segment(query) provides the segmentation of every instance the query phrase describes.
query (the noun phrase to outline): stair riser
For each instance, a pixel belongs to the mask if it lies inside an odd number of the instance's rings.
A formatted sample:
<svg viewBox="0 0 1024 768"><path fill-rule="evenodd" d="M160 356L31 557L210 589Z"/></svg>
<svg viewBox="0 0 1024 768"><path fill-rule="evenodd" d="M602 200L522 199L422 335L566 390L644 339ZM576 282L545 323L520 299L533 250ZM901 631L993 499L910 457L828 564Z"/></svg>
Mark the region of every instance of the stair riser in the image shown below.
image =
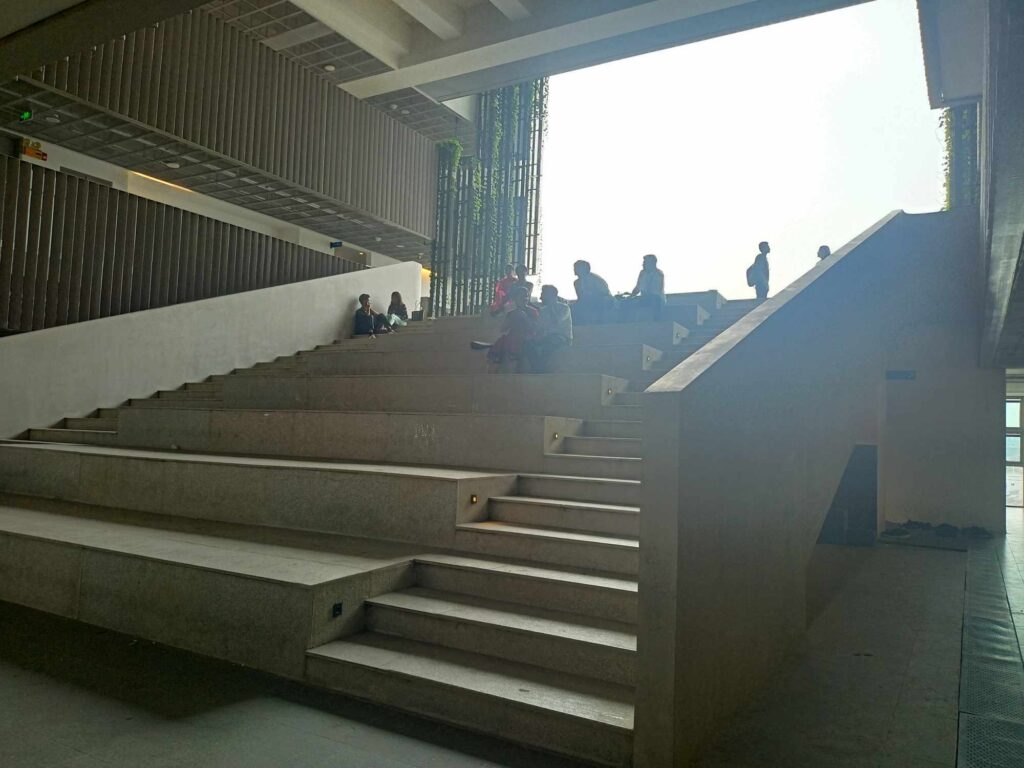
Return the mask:
<svg viewBox="0 0 1024 768"><path fill-rule="evenodd" d="M562 507L492 501L489 506L491 519L511 523L533 526L561 528L596 534L604 534L639 537L639 517L635 514L630 514L577 509Z"/></svg>
<svg viewBox="0 0 1024 768"><path fill-rule="evenodd" d="M635 623L637 614L637 593L568 582L538 579L516 574L460 568L417 562L415 566L415 581L418 586L436 590L480 597L627 623Z"/></svg>
<svg viewBox="0 0 1024 768"><path fill-rule="evenodd" d="M542 710L468 690L343 661L322 659L309 655L306 664L307 679L312 683L364 700L374 702L520 743L611 766L627 766L630 760L632 739L630 731L597 724L550 710Z"/></svg>
<svg viewBox="0 0 1024 768"><path fill-rule="evenodd" d="M618 505L638 505L640 501L640 487L636 485L579 481L550 478L520 477L517 488L519 495Z"/></svg>
<svg viewBox="0 0 1024 768"><path fill-rule="evenodd" d="M641 462L629 459L598 457L572 457L565 455L549 455L544 458L544 472L552 474L616 479L641 480Z"/></svg>
<svg viewBox="0 0 1024 768"><path fill-rule="evenodd" d="M563 442L563 452L572 455L601 456L633 458L641 458L641 446L639 442L630 442L614 439L589 437L584 439L575 439L568 436Z"/></svg>
<svg viewBox="0 0 1024 768"><path fill-rule="evenodd" d="M493 533L462 529L456 531L455 542L458 549L475 553L535 562L545 564L607 572L635 577L638 571L638 552L636 548L616 547L567 539L555 539L500 533Z"/></svg>
<svg viewBox="0 0 1024 768"><path fill-rule="evenodd" d="M197 400L206 400L217 399L219 393L211 391L174 390L176 391L166 391L158 393L159 399L166 400L184 400L188 401Z"/></svg>
<svg viewBox="0 0 1024 768"><path fill-rule="evenodd" d="M117 418L67 418L64 423L64 429L81 430L106 431L116 431L117 427Z"/></svg>
<svg viewBox="0 0 1024 768"><path fill-rule="evenodd" d="M605 421L596 420L584 422L581 435L591 437L632 438L640 438L642 434L642 423L633 421Z"/></svg>
<svg viewBox="0 0 1024 768"><path fill-rule="evenodd" d="M375 632L481 654L629 686L635 685L635 652L544 634L517 631L491 625L463 621L437 614L421 613L368 604L366 614L367 628Z"/></svg>
<svg viewBox="0 0 1024 768"><path fill-rule="evenodd" d="M31 429L29 433L29 440L37 442L63 443L85 445L98 445L111 446L117 444L117 433L91 431L87 430L59 429Z"/></svg>
<svg viewBox="0 0 1024 768"><path fill-rule="evenodd" d="M638 392L621 392L613 396L613 405L620 406L642 406L642 393Z"/></svg>

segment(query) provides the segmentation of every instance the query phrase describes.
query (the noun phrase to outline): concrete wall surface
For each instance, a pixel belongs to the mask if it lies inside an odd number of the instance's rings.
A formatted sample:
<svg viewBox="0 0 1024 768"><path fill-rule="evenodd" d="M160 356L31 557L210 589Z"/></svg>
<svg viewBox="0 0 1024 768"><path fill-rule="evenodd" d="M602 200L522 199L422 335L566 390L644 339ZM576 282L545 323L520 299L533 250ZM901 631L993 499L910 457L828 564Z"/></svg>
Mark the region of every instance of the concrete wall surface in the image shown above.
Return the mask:
<svg viewBox="0 0 1024 768"><path fill-rule="evenodd" d="M410 305L418 301L421 265L411 262L80 323L0 339L0 437L12 437L31 427L49 426L64 417L85 415L99 407L113 407L130 398L146 397L154 392L286 355L349 336L358 295L367 292L382 306L394 290L400 291Z"/></svg>
<svg viewBox="0 0 1024 768"><path fill-rule="evenodd" d="M890 462L899 459L901 470L889 473L889 498L918 493L933 477L962 464L954 476L968 485L957 498L976 496L976 519L989 519L991 466L1001 471L1001 457L975 451L1001 436L1002 427L988 419L990 409L1001 409L1000 373L977 369L978 336L969 329L978 304L972 281L963 281L980 262L970 221L947 214L892 214L759 307L651 386L644 398L643 464L637 714L636 766L684 765L713 728L757 689L805 626L807 566L826 513L856 444L893 440ZM927 402L919 413L884 424L887 368L895 347L930 350L914 362L923 372L946 345L957 350L927 371ZM905 478L903 468L914 467L913 433L924 418L935 420L945 448L925 477ZM935 336L934 318L943 332L960 323L963 334ZM957 382L947 389L938 378L956 369ZM960 290L965 294L951 307L949 297ZM953 273L940 266L956 263L962 267ZM947 410L961 413L942 424Z"/></svg>

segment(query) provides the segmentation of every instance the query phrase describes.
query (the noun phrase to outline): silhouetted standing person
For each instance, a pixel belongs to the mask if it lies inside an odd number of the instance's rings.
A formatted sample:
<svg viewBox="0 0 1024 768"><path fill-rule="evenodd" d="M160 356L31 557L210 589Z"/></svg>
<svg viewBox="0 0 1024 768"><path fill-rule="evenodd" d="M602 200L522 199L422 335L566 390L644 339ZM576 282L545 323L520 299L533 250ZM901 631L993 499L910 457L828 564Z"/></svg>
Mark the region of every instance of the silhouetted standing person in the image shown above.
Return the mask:
<svg viewBox="0 0 1024 768"><path fill-rule="evenodd" d="M762 241L759 245L759 251L752 264L747 270L746 276L748 285L755 288L756 297L760 299L767 298L769 287L769 279L770 271L767 257L771 250L768 241Z"/></svg>

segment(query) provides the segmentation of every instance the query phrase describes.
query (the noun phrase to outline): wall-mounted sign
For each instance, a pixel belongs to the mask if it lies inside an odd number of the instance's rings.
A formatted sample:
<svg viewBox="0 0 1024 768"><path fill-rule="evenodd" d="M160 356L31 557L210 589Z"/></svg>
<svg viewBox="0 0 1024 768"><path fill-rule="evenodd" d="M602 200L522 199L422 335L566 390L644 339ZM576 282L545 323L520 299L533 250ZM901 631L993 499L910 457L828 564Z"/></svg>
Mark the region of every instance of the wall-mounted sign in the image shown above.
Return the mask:
<svg viewBox="0 0 1024 768"><path fill-rule="evenodd" d="M32 110L27 109L22 111L19 115L19 121L23 123L31 121L33 117L33 113Z"/></svg>
<svg viewBox="0 0 1024 768"><path fill-rule="evenodd" d="M23 138L20 145L20 150L22 155L27 157L45 162L49 159L47 153L43 151L41 142L31 140Z"/></svg>
<svg viewBox="0 0 1024 768"><path fill-rule="evenodd" d="M343 242L341 241L334 241L330 243L330 247L333 249L343 247Z"/></svg>

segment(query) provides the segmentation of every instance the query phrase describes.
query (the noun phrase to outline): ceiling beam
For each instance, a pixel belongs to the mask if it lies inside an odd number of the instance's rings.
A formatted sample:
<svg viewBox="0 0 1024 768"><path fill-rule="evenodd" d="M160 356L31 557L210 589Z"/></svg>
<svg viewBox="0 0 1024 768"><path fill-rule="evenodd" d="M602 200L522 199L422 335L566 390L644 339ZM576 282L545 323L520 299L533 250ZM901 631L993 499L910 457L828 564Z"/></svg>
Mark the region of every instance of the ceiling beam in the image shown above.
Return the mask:
<svg viewBox="0 0 1024 768"><path fill-rule="evenodd" d="M42 20L37 12L32 25L0 39L0 80L5 81L39 66L185 12L203 4L206 0L99 0L86 0Z"/></svg>
<svg viewBox="0 0 1024 768"><path fill-rule="evenodd" d="M635 6L523 34L514 35L499 41L477 47L471 47L435 58L430 58L394 71L372 76L347 83L344 88L357 98L366 98L459 76L473 72L545 55L570 47L588 44L701 14L744 4L738 0L702 0L684 3L677 0L649 0Z"/></svg>
<svg viewBox="0 0 1024 768"><path fill-rule="evenodd" d="M411 25L398 8L391 3L380 0L293 0L294 4L391 68L398 68L402 57L409 53L411 45Z"/></svg>
<svg viewBox="0 0 1024 768"><path fill-rule="evenodd" d="M512 21L516 21L524 19L530 16L530 11L522 0L490 0L491 4L495 7L508 19Z"/></svg>
<svg viewBox="0 0 1024 768"><path fill-rule="evenodd" d="M439 38L443 40L452 40L462 35L464 28L464 15L461 9L451 0L393 0L393 2Z"/></svg>
<svg viewBox="0 0 1024 768"><path fill-rule="evenodd" d="M314 40L332 33L332 29L318 20L309 24L263 39L262 43L272 50L279 51Z"/></svg>

